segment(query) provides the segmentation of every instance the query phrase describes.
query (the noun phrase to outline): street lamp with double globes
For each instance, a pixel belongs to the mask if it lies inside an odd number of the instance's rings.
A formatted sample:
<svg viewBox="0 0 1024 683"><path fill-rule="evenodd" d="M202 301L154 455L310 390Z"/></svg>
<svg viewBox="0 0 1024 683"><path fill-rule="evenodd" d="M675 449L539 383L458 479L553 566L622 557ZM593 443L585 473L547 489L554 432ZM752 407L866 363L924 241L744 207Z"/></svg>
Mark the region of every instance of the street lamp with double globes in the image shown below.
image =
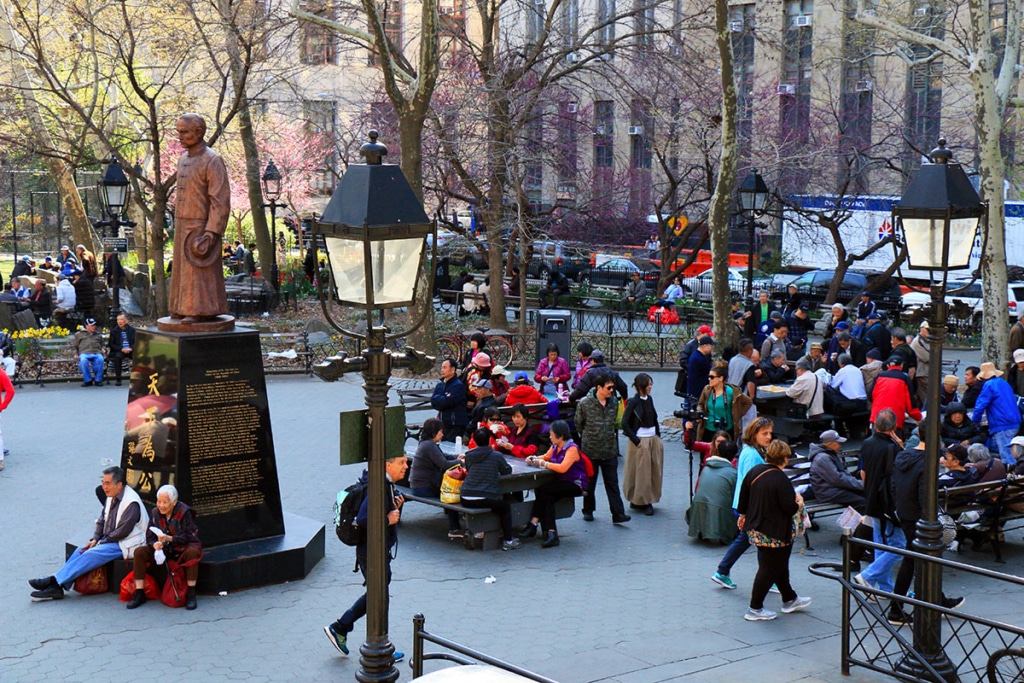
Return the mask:
<svg viewBox="0 0 1024 683"><path fill-rule="evenodd" d="M434 234L434 227L398 165L381 163L387 147L376 142L377 131L369 131L370 141L359 149L367 163L349 165L320 220L314 223L311 248L316 250L321 235L327 252L330 276L329 294L318 281L318 292L327 321L344 335L361 342L363 350L357 357L340 354L314 366L315 375L332 382L348 371L362 372L369 423L367 567L366 585L367 605L366 640L360 649L360 667L355 676L360 683L395 681L399 675L394 665L394 649L388 634L387 550L385 409L388 403L389 377L394 367L405 367L420 375L429 371L435 359L407 346L402 353L394 353L384 347L388 340L408 335L422 324L429 311L400 334L389 335L389 328L373 322L375 314L383 315L384 310L411 306L415 299L419 275L425 266L427 236ZM336 324L329 312L328 294L341 303L363 310L368 330L363 335Z"/></svg>
<svg viewBox="0 0 1024 683"><path fill-rule="evenodd" d="M118 238L122 226L132 228L137 224L131 221L122 221L121 216L130 199L131 189L129 181L116 157L112 154L103 177L99 182L101 196L108 218L95 223L96 228L110 228L110 238ZM120 303L120 283L121 267L118 254L122 251L122 244L115 239L109 244L110 254L106 266L110 275L113 292L113 303L110 313L110 327L112 330L117 318L121 314Z"/></svg>
<svg viewBox="0 0 1024 683"><path fill-rule="evenodd" d="M768 189L762 177L755 168L750 171L738 189L741 210L747 218L748 226L748 255L746 303L749 311L753 305L752 285L753 277L755 230L756 225L755 217L763 215L769 194Z"/></svg>
<svg viewBox="0 0 1024 683"><path fill-rule="evenodd" d="M947 290L949 272L969 268L972 250L987 213L987 205L981 200L960 164L950 163L953 154L945 147L946 139L941 139L929 156L932 163L923 165L892 210L897 260L905 247L907 266L912 269L929 271L930 291L929 349L930 353L925 433L924 494L921 518L916 523L913 550L938 558L943 553L942 526L938 520L937 485L939 456L941 452L939 411L942 370L942 350L946 334L948 307L946 302ZM941 638L941 614L931 609L914 609L914 648L942 681L957 681L956 670L943 650ZM915 597L925 602L940 605L942 598L942 567L934 561L915 565ZM924 680L933 680L936 676L916 657L908 654L896 668Z"/></svg>

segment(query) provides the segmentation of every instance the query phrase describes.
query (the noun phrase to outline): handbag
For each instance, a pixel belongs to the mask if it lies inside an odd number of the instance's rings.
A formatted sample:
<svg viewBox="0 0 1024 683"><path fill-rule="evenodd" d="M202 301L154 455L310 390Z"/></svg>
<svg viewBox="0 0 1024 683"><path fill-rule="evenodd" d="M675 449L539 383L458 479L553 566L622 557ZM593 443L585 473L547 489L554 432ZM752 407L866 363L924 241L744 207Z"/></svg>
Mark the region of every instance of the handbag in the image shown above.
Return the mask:
<svg viewBox="0 0 1024 683"><path fill-rule="evenodd" d="M456 504L461 502L461 488L467 473L465 469L462 465L455 465L447 470L443 477L440 489L440 502L447 504Z"/></svg>
<svg viewBox="0 0 1024 683"><path fill-rule="evenodd" d="M807 419L809 407L814 404L814 401L822 380L815 375L815 387L809 405L806 405L792 401L787 408L786 417L794 419Z"/></svg>
<svg viewBox="0 0 1024 683"><path fill-rule="evenodd" d="M185 568L199 562L201 557L181 563L168 558L166 563L168 576L160 596L161 601L167 606L177 608L185 605L187 594L187 581L185 575Z"/></svg>
<svg viewBox="0 0 1024 683"><path fill-rule="evenodd" d="M108 588L107 570L105 565L95 568L78 577L75 581L73 587L75 591L83 595L90 595L99 594L107 592Z"/></svg>
<svg viewBox="0 0 1024 683"><path fill-rule="evenodd" d="M130 570L125 576L120 585L120 602L127 602L131 600L136 590L134 571ZM151 600L155 600L159 599L161 595L159 587L154 577L147 573L144 579L144 593L147 599Z"/></svg>

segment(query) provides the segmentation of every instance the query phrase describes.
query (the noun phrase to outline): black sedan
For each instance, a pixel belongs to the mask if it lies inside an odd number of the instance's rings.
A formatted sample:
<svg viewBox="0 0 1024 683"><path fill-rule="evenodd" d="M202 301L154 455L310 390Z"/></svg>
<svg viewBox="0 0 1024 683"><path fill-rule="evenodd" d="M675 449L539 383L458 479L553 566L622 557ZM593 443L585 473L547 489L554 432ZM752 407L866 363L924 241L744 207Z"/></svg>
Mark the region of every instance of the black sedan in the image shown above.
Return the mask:
<svg viewBox="0 0 1024 683"><path fill-rule="evenodd" d="M579 282L596 286L623 287L630 282L634 273L640 273L642 278L650 294L656 289L660 278L660 272L656 270L645 270L628 259L624 258L613 258L595 267L583 270L578 277Z"/></svg>

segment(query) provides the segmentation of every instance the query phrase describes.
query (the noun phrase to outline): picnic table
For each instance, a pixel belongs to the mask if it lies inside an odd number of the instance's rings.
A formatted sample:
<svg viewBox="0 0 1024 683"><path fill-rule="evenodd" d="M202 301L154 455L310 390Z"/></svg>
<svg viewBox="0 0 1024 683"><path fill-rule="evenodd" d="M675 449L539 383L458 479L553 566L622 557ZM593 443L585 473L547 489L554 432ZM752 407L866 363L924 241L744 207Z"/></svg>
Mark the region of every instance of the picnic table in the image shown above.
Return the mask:
<svg viewBox="0 0 1024 683"><path fill-rule="evenodd" d="M793 401L785 392L791 387L793 382L765 385L757 387L755 403L759 415L773 419L773 432L775 436L789 443L801 440L808 428L822 427L818 431L829 428L832 419L832 415L824 415L813 419L807 418L789 417L788 412Z"/></svg>
<svg viewBox="0 0 1024 683"><path fill-rule="evenodd" d="M551 470L528 466L524 460L507 454L503 454L512 469L512 473L500 476L499 491L510 501L513 526L521 526L530 521L534 500L527 500L524 494L547 482L554 480L559 475ZM500 519L490 509L467 508L457 504L441 503L440 498L414 495L408 487L398 486L406 501L418 502L457 512L466 535L466 548L474 548L474 541L483 549L496 549L501 542ZM570 518L575 510L575 503L573 498L562 498L556 505L556 519ZM456 444L442 441L439 445L447 456L457 455ZM415 453L415 446L406 449L406 455L411 460Z"/></svg>

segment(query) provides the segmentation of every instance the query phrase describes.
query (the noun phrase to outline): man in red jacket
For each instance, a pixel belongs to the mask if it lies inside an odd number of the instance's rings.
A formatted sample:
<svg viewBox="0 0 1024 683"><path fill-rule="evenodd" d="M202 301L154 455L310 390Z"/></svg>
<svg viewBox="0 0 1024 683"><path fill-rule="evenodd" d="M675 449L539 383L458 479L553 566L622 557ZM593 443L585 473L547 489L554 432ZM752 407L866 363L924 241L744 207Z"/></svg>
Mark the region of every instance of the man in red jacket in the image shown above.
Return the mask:
<svg viewBox="0 0 1024 683"><path fill-rule="evenodd" d="M518 404L532 404L547 403L548 399L543 396L530 382L528 373L521 371L516 374L514 387L508 391L504 398L503 404L507 406Z"/></svg>
<svg viewBox="0 0 1024 683"><path fill-rule="evenodd" d="M873 422L880 411L887 408L892 409L896 417L896 425L898 430L902 430L907 415L918 421L922 420L922 412L911 404L910 380L907 374L903 371L901 357L890 357L886 363L886 370L880 373L876 379L872 395L872 405L871 422Z"/></svg>

